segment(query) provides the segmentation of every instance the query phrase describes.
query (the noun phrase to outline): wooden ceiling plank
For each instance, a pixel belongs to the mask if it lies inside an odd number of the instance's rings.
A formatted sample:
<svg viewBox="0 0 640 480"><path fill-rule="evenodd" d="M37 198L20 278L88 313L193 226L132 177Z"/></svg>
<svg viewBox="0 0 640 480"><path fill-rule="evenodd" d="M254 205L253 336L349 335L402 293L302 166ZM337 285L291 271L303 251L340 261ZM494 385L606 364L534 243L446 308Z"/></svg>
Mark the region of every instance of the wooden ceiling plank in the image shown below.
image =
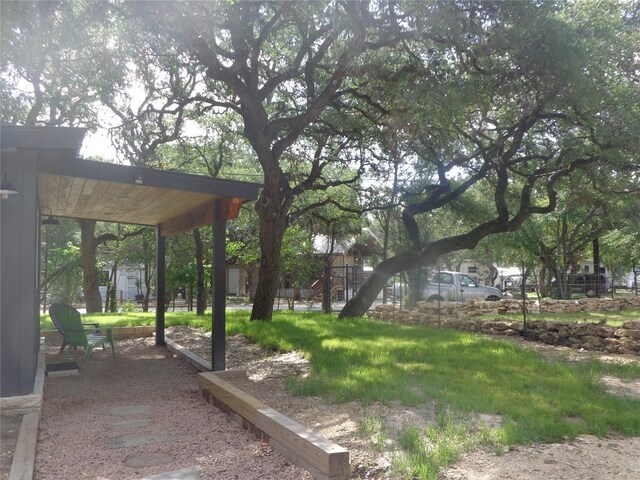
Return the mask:
<svg viewBox="0 0 640 480"><path fill-rule="evenodd" d="M57 204L59 209L63 212L65 216L71 216L69 197L70 197L73 180L71 177L60 177L59 190L59 196Z"/></svg>
<svg viewBox="0 0 640 480"><path fill-rule="evenodd" d="M72 215L76 216L78 209L78 203L84 187L85 179L81 178L74 178L72 184L71 191L69 199L69 209Z"/></svg>
<svg viewBox="0 0 640 480"><path fill-rule="evenodd" d="M52 209L53 212L57 212L60 211L59 199L60 199L60 176L50 176L48 181L47 188L48 193L47 198L48 198L46 206ZM62 212L59 213L62 214Z"/></svg>
<svg viewBox="0 0 640 480"><path fill-rule="evenodd" d="M38 198L40 205L48 205L49 201L48 180L49 180L47 176L38 175L37 178Z"/></svg>
<svg viewBox="0 0 640 480"><path fill-rule="evenodd" d="M177 216L186 211L189 211L204 203L213 201L213 197L206 195L181 192L173 190L161 191L147 207L140 212L145 218L154 219L155 223L160 223Z"/></svg>
<svg viewBox="0 0 640 480"><path fill-rule="evenodd" d="M171 228L185 229L185 225L191 226L196 224L200 226L212 223L215 212L227 218L236 218L241 202L240 198L228 198L222 203L223 198L217 195L195 191L188 191L172 188L116 182L70 175L70 176L44 172L38 175L38 186L40 193L40 204L50 207L54 215L75 218L84 218L114 222L151 225L163 224L180 226ZM216 210L211 213L210 205L217 204Z"/></svg>
<svg viewBox="0 0 640 480"><path fill-rule="evenodd" d="M82 191L78 199L76 206L77 215L81 215L88 207L90 205L93 194L95 192L98 182L94 180L86 179L86 181L84 182Z"/></svg>
<svg viewBox="0 0 640 480"><path fill-rule="evenodd" d="M146 224L156 225L166 218L173 217L189 208L185 203L184 198L179 191L162 189L155 187L145 187L136 188L131 204L135 206L135 214L139 223L142 220Z"/></svg>

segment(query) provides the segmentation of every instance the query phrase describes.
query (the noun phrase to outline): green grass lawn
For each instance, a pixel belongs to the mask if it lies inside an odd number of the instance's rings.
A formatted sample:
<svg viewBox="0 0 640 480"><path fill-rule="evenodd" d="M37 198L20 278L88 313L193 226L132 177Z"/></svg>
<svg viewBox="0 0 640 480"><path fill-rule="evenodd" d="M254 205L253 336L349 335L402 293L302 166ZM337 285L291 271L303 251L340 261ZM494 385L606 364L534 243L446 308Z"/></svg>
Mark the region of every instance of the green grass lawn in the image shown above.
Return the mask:
<svg viewBox="0 0 640 480"><path fill-rule="evenodd" d="M120 313L106 313L82 314L82 322L96 322L105 327L123 327L155 325L155 313L133 312L124 312ZM192 312L167 312L165 315L165 326L168 327L176 325L188 325L202 328L211 329L211 313L209 310L205 316L199 317ZM50 330L55 329L48 314L41 314L40 319L40 326L41 330ZM246 312L242 312L231 310L227 312L227 318L231 319L240 313L243 317L247 315Z"/></svg>
<svg viewBox="0 0 640 480"><path fill-rule="evenodd" d="M229 311L227 319L227 334L243 334L260 344L284 351L297 350L311 361L311 374L306 378L293 378L287 383L293 394L322 396L333 402L361 401L365 404L398 402L406 406L433 405L439 410L438 422L422 432L408 425L397 441L404 454L395 461L399 477L436 478L441 467L454 460L463 450L482 444L492 444L496 449L503 445L558 441L586 433L602 436L612 432L630 436L640 436L640 401L608 394L599 379L605 372L627 378L640 378L640 369L636 364L610 367L598 362L571 364L562 359L549 360L509 342L451 330L397 325L360 319L338 320L335 316L312 313L276 312L272 322L249 322L247 311ZM84 315L83 319L99 321L103 325L140 325L154 323L153 314ZM501 428L492 430L472 428L469 420L474 412L501 416L504 422ZM192 313L166 313L166 325L185 324L210 328L210 317L199 319Z"/></svg>
<svg viewBox="0 0 640 480"><path fill-rule="evenodd" d="M298 394L324 396L335 402L359 400L365 403L398 401L408 406L434 401L453 406L460 410L503 415L507 423L505 440L511 443L527 443L535 441L552 441L582 433L604 434L610 431L640 436L640 402L608 395L598 381L599 371L579 365L568 365L562 360L550 361L506 341L495 340L458 331L431 329L415 326L402 326L357 319L344 320L317 314L281 313L271 322L230 321L227 329L230 334L241 333L264 345L303 352L311 361L312 375L304 379L291 380L291 388Z"/></svg>
<svg viewBox="0 0 640 480"><path fill-rule="evenodd" d="M441 468L458 457L466 449L482 444L503 445L558 441L585 433L600 435L615 432L626 435L640 435L640 401L609 395L598 380L607 367L599 362L572 365L562 360L551 361L507 341L496 340L458 331L429 329L418 326L401 326L358 319L339 320L333 316L280 313L271 323L249 322L238 318L229 324L229 334L241 333L264 345L303 352L311 362L312 374L304 379L293 378L288 384L295 394L323 396L334 402L359 400L366 404L377 401L385 403L398 402L410 406L425 404L435 405L439 412L437 424L420 433L414 426L406 426L397 442L405 453L395 462L400 477L436 478ZM469 421L473 412L503 416L504 427L492 431L472 427ZM638 366L618 366L607 372L633 378L640 377Z"/></svg>
<svg viewBox="0 0 640 480"><path fill-rule="evenodd" d="M574 322L588 322L597 323L606 319L608 326L619 326L625 322L633 320L640 320L640 310L630 310L606 312L542 313L527 313L528 321L539 320ZM155 313L131 312L123 312L119 313L110 313L86 314L82 316L84 322L98 322L105 326L134 326L153 325L155 321ZM165 322L167 326L186 324L199 327L211 328L210 316L211 312L207 310L207 315L198 318L193 312L167 312L165 316ZM487 315L473 318L489 320L499 320L522 321L522 314L507 314L505 315ZM40 319L40 328L44 330L55 329L48 314L41 314ZM227 310L227 318L244 318L249 314L245 311L239 310ZM274 312L275 315L288 315L286 311ZM297 314L307 315L307 312Z"/></svg>

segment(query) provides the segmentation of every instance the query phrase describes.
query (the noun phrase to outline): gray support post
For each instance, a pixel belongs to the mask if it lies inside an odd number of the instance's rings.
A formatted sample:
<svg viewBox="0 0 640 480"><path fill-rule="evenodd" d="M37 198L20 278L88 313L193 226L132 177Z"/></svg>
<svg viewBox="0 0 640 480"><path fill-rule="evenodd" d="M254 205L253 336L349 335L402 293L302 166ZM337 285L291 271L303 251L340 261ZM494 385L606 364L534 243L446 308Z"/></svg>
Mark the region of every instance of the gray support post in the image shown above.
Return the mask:
<svg viewBox="0 0 640 480"><path fill-rule="evenodd" d="M213 223L214 250L213 257L213 297L212 320L212 365L213 371L223 371L227 368L225 359L226 353L226 315L225 311L226 275L226 215L222 215L220 205L218 205Z"/></svg>
<svg viewBox="0 0 640 480"><path fill-rule="evenodd" d="M156 291L156 345L161 346L165 346L165 341L164 337L165 329L165 294L166 288L165 284L166 270L166 258L165 254L166 246L166 241L162 234L160 224L157 227L157 266L156 270L157 274Z"/></svg>

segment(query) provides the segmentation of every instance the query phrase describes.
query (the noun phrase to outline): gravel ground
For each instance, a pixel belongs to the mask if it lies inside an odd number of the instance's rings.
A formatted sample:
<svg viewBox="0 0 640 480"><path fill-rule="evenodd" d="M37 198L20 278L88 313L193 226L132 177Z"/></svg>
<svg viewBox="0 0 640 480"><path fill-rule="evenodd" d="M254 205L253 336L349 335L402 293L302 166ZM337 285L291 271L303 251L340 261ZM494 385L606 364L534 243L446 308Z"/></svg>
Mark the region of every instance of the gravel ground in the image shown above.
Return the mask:
<svg viewBox="0 0 640 480"><path fill-rule="evenodd" d="M203 479L268 479L279 480L312 478L308 473L292 465L283 457L242 430L225 415L203 400L198 391L195 370L185 362L175 358L163 348L155 347L152 338L117 341L115 359L109 352L97 351L89 362L83 362L80 350L69 355L79 362L80 374L75 376L47 378L46 382L35 469L35 479L76 479L119 480L136 479L164 472L198 466ZM110 409L127 406L148 406L148 412L128 417L134 420L150 420L150 425L126 429L118 428L117 423L127 419L110 414ZM155 467L128 467L124 463L129 457L146 453L163 453L174 458L169 464ZM167 440L161 443L131 447L109 448L114 439L130 434L145 435ZM61 357L54 353L57 347L47 346L47 362L60 361Z"/></svg>

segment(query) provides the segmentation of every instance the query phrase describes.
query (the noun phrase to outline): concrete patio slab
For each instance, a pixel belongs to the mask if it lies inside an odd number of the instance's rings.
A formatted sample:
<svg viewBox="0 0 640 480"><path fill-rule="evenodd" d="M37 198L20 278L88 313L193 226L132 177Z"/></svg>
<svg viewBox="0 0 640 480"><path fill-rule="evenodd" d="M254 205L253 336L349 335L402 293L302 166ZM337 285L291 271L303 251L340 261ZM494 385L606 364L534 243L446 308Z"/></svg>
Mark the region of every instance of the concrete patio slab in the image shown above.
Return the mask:
<svg viewBox="0 0 640 480"><path fill-rule="evenodd" d="M117 407L110 410L109 411L110 414L120 416L141 415L148 414L152 408L148 405L136 405L134 406L127 406Z"/></svg>
<svg viewBox="0 0 640 480"><path fill-rule="evenodd" d="M78 375L79 371L79 367L77 362L62 362L48 363L46 366L46 374L48 377L65 376Z"/></svg>
<svg viewBox="0 0 640 480"><path fill-rule="evenodd" d="M140 428L148 426L152 424L152 421L149 419L132 419L128 420L125 420L113 423L114 424L109 425L110 428L118 430L124 430L129 429Z"/></svg>
<svg viewBox="0 0 640 480"><path fill-rule="evenodd" d="M155 435L139 435L136 434L132 435L123 435L109 440L106 444L106 448L123 448L134 447L171 442L182 440L188 438L184 435L165 434Z"/></svg>

